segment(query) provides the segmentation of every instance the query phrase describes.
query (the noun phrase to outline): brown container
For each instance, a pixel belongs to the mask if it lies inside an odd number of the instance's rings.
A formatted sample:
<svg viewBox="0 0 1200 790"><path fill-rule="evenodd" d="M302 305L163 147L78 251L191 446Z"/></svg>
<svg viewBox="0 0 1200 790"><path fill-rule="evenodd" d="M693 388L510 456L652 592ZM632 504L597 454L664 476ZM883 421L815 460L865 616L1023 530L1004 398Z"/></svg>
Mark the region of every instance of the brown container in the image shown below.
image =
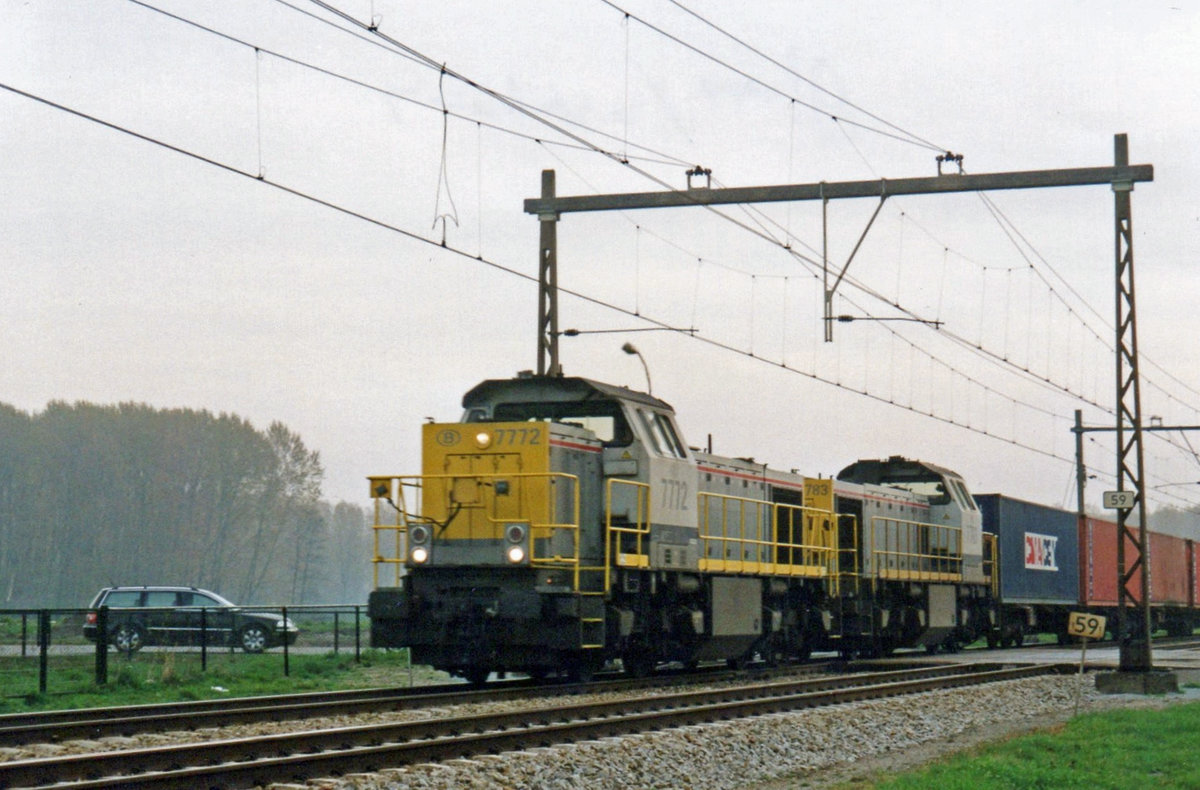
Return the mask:
<svg viewBox="0 0 1200 790"><path fill-rule="evenodd" d="M1200 605L1200 542L1194 541L1188 541L1191 564L1189 571L1189 575L1191 594L1189 604L1194 607Z"/></svg>
<svg viewBox="0 0 1200 790"><path fill-rule="evenodd" d="M1200 600L1200 583L1194 570L1200 562L1200 547L1180 538L1149 532L1151 581L1151 602L1155 604L1188 605L1190 601ZM1088 517L1084 528L1081 584L1085 604L1095 606L1116 606L1118 599L1117 550L1118 527L1115 522ZM1140 568L1134 575L1129 588L1136 592L1140 590L1141 574ZM1135 556L1132 542L1126 540L1126 558L1128 563Z"/></svg>
<svg viewBox="0 0 1200 790"><path fill-rule="evenodd" d="M1149 532L1151 579L1151 602L1156 604L1186 606L1189 601L1189 568L1191 561L1186 540L1182 538Z"/></svg>
<svg viewBox="0 0 1200 790"><path fill-rule="evenodd" d="M1094 606L1107 606L1116 605L1118 598L1117 555L1117 523L1090 517L1086 519L1082 541L1084 547L1081 565L1081 583L1084 604ZM1140 574L1135 582L1140 585Z"/></svg>

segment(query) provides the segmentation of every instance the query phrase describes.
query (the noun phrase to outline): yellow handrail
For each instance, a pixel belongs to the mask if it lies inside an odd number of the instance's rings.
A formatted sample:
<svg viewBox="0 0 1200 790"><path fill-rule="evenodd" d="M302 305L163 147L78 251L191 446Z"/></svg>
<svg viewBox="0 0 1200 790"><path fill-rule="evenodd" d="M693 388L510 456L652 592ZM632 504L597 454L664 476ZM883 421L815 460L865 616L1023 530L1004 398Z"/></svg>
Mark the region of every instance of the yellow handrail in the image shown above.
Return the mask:
<svg viewBox="0 0 1200 790"><path fill-rule="evenodd" d="M860 529L858 519L854 514L840 513L835 514L838 533L835 537L835 542L839 543L838 555L839 571L835 581L835 589L831 592L836 595L841 591L843 581L849 580L852 587L851 594L857 596L861 591L862 568L860 566L859 545ZM843 519L849 521L849 533L851 541L849 546L840 546L840 532ZM849 553L848 561L842 562L842 556Z"/></svg>
<svg viewBox="0 0 1200 790"><path fill-rule="evenodd" d="M472 503L459 506L459 511L478 512L490 527L491 537L499 538L508 524L519 523L529 525L530 564L572 568L574 589L580 589L581 565L580 514L580 487L577 475L555 472L517 473L510 472L493 474L453 474L371 477L372 493L375 500L375 519L373 523L375 584L378 588L380 565L395 564L397 583L407 562L403 550L407 545L407 534L412 525L436 523L422 515L422 494L431 482L464 482L495 490L495 481L546 480L546 501L537 504L550 517L556 509L550 498L558 481L566 481L571 487L568 520L535 520L529 511L535 506L519 501L517 515L501 518L488 511L488 506L495 507L497 496L482 498ZM543 540L543 551L554 551L553 535L558 530L570 531L572 550L570 555L538 554L539 539ZM381 533L395 532L395 547L393 556L385 556L381 550ZM389 523L382 518L385 503L395 511L394 521Z"/></svg>
<svg viewBox="0 0 1200 790"><path fill-rule="evenodd" d="M821 509L702 491L698 498L702 569L717 572L761 575L830 578L836 589L838 571L837 536L833 528L834 513Z"/></svg>
<svg viewBox="0 0 1200 790"><path fill-rule="evenodd" d="M918 581L947 581L962 580L962 528L955 526L947 526L876 516L871 518L869 547L872 560L869 570L876 578ZM882 536L882 546L876 537Z"/></svg>
<svg viewBox="0 0 1200 790"><path fill-rule="evenodd" d="M999 587L1000 579L997 571L999 559L998 552L999 546L996 534L984 532L983 537L983 554L982 571L986 581L990 586L993 598L999 598Z"/></svg>
<svg viewBox="0 0 1200 790"><path fill-rule="evenodd" d="M649 484L636 481L610 477L606 482L605 497L605 525L607 537L605 541L605 571L604 592L611 590L611 574L614 567L649 568L649 557L642 547L648 543L650 532L649 508L651 491ZM628 526L614 524L614 503L618 498L618 491L624 487L632 489L629 493L633 496L634 506L631 519L627 514ZM623 551L625 542L632 543L632 552ZM631 540L623 541L621 536L632 536Z"/></svg>

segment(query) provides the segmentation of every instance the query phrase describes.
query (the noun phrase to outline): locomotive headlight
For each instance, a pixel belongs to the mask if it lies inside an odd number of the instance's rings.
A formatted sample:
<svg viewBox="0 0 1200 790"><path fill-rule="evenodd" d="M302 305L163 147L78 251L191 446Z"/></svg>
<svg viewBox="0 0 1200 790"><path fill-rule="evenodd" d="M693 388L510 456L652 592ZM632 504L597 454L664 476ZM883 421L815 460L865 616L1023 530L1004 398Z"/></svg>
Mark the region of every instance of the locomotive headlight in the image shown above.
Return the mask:
<svg viewBox="0 0 1200 790"><path fill-rule="evenodd" d="M480 431L475 436L475 440L476 444L479 449L485 449L489 447L492 441L491 435L486 431Z"/></svg>
<svg viewBox="0 0 1200 790"><path fill-rule="evenodd" d="M409 532L410 542L413 544L423 544L428 542L430 534L428 528L422 525L418 525L411 528Z"/></svg>
<svg viewBox="0 0 1200 790"><path fill-rule="evenodd" d="M412 550L410 557L413 563L418 564L424 564L428 559L429 555L428 550L424 547L418 546Z"/></svg>
<svg viewBox="0 0 1200 790"><path fill-rule="evenodd" d="M526 534L526 530L523 524L516 523L507 525L505 532L505 536L508 542L515 544L521 543L524 539Z"/></svg>
<svg viewBox="0 0 1200 790"><path fill-rule="evenodd" d="M510 563L517 564L523 562L525 558L525 550L520 546L511 546L507 551L507 558Z"/></svg>

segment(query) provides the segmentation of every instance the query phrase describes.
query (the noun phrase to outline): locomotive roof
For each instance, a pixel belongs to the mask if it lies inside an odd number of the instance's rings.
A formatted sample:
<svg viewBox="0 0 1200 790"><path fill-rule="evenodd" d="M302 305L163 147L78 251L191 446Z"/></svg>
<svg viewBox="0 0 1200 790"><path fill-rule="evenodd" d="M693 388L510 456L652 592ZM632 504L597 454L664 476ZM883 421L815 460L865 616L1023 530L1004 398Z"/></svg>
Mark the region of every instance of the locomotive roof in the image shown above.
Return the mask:
<svg viewBox="0 0 1200 790"><path fill-rule="evenodd" d="M864 483L879 485L890 483L917 482L928 480L934 476L960 478L957 473L949 469L914 459L908 459L898 456L893 456L885 460L866 459L860 460L846 467L838 473L837 479L849 482Z"/></svg>
<svg viewBox="0 0 1200 790"><path fill-rule="evenodd" d="M516 378L486 380L477 385L464 395L462 405L466 409L502 402L581 402L591 400L623 400L636 402L673 413L673 408L667 403L648 394L622 387L579 377L520 375Z"/></svg>

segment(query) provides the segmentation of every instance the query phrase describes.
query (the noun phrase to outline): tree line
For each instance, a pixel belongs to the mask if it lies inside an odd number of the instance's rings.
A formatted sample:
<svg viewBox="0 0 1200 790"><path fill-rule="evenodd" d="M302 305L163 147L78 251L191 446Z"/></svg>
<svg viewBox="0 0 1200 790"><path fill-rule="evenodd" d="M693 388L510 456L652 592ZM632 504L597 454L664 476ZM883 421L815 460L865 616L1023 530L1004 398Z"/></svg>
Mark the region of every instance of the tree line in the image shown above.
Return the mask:
<svg viewBox="0 0 1200 790"><path fill-rule="evenodd" d="M211 589L241 604L364 603L370 581L370 528L364 509L347 503L329 504L320 498L324 472L318 453L307 448L301 438L278 421L261 431L236 415L189 409L162 410L136 403L113 405L55 402L34 415L0 403L0 608L85 606L101 587L119 584L184 584Z"/></svg>

